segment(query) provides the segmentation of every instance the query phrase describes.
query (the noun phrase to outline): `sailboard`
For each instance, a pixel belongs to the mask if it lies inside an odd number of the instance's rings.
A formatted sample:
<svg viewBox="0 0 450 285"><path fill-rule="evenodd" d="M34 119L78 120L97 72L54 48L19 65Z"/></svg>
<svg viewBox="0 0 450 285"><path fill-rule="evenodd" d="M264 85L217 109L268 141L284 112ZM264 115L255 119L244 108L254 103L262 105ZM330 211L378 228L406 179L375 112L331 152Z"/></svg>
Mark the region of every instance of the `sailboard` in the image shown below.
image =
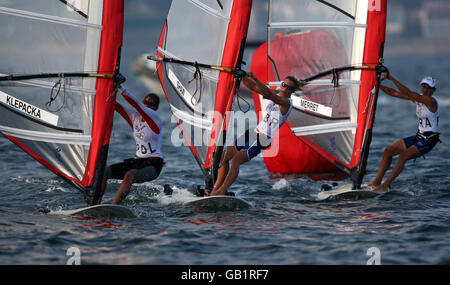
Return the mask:
<svg viewBox="0 0 450 285"><path fill-rule="evenodd" d="M159 78L173 115L179 127L180 133L190 150L204 175L207 189L212 189L217 175L221 157L226 139L234 95L239 87L240 77L236 75L241 67L251 11L252 0L207 1L201 0L173 0L158 43L157 56L157 69Z"/></svg>
<svg viewBox="0 0 450 285"><path fill-rule="evenodd" d="M1 1L0 6L0 32L2 36L2 60L0 64L0 132L7 138L47 168L70 183L83 193L86 201L90 206L98 203L100 186L103 178L113 120L115 93L114 75L119 72L120 55L123 33L123 0L83 0L71 1L43 0L41 1Z"/></svg>
<svg viewBox="0 0 450 285"><path fill-rule="evenodd" d="M317 194L317 200L320 201L328 200L336 198L349 199L358 199L373 198L378 197L382 195L382 193L376 192L372 190L360 189L353 189L353 184L347 184L339 188L327 191L322 191Z"/></svg>
<svg viewBox="0 0 450 285"><path fill-rule="evenodd" d="M124 206L108 204L103 204L97 205L76 209L70 210L63 210L50 212L50 214L57 215L76 217L103 218L103 219L126 218L135 218L136 216L133 211L128 208Z"/></svg>
<svg viewBox="0 0 450 285"><path fill-rule="evenodd" d="M341 1L286 0L269 0L268 37L267 41L256 50L252 58L251 71L273 88L277 87L286 76L291 75L299 79L303 85L302 90L292 95L293 109L287 123L281 127L271 146L263 154L265 164L272 177L300 177L307 176L314 180L332 180L337 181L350 178L355 189L360 188L365 172L372 136L372 128L374 124L381 73L387 71L382 64L386 22L386 0L370 1L345 0ZM254 92L253 97L259 122L262 118L262 112L268 102Z"/></svg>
<svg viewBox="0 0 450 285"><path fill-rule="evenodd" d="M242 198L231 196L209 196L205 197L194 197L184 202L185 205L191 207L198 209L204 210L223 211L231 211L250 208L253 206L248 202Z"/></svg>

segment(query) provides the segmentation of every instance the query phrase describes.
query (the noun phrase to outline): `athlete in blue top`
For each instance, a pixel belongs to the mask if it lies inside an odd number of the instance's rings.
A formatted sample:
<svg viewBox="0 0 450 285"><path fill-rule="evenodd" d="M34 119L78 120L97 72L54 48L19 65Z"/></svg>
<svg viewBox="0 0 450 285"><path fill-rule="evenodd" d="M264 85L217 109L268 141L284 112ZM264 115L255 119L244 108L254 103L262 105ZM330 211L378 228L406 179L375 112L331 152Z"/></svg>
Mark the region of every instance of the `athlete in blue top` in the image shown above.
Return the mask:
<svg viewBox="0 0 450 285"><path fill-rule="evenodd" d="M416 106L416 112L418 119L418 131L415 135L397 141L389 147L385 149L378 171L376 178L366 187L382 193L387 192L388 187L401 172L407 160L419 157L431 151L439 140L439 131L438 127L439 115L439 106L437 98L433 94L436 89L436 80L431 77L424 78L421 82L422 94L416 93L410 90L399 82L392 76L388 75L387 78L395 84L399 91L385 86L380 86L381 90L391 96L415 102ZM392 161L392 157L396 155L400 155L398 160L392 172L383 184L381 183L384 176Z"/></svg>
<svg viewBox="0 0 450 285"><path fill-rule="evenodd" d="M274 135L287 119L292 109L292 103L291 94L299 88L299 82L295 77L289 76L281 83L281 89L277 91L269 88L263 83L252 73L248 73L243 79L243 83L251 90L260 94L265 98L271 100L266 109L266 115L256 128L247 130L243 135L236 140L234 146L229 146L224 154L225 158L222 157L223 163L218 172L217 180L210 194L211 196L218 195L224 195L227 190L238 177L240 165L247 162L259 154L262 149L268 148ZM231 167L228 165L231 159Z"/></svg>

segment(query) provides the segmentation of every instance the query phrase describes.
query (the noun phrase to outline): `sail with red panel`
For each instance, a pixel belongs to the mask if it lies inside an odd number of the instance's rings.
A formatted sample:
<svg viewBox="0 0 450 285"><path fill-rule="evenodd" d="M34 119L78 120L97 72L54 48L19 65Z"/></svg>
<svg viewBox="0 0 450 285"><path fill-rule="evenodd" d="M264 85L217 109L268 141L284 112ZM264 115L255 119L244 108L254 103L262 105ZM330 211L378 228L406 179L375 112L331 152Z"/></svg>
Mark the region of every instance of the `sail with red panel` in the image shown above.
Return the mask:
<svg viewBox="0 0 450 285"><path fill-rule="evenodd" d="M112 1L90 0L44 0L38 1L17 0L0 2L0 33L2 38L0 72L0 132L47 168L72 184L83 193L88 204L96 204L106 161L112 124L115 99L115 91L114 76L118 71L123 32L123 0Z"/></svg>
<svg viewBox="0 0 450 285"><path fill-rule="evenodd" d="M164 91L185 142L189 147L204 174L207 186L212 189L226 138L228 123L234 95L239 85L239 77L234 74L234 70L240 70L251 10L252 0L173 0L158 44L157 59L157 70Z"/></svg>
<svg viewBox="0 0 450 285"><path fill-rule="evenodd" d="M351 0L332 1L294 0L270 0L269 6L268 41L257 49L253 56L251 70L269 85L275 88L287 75L292 75L301 80L305 85L302 90L293 95L293 110L287 122L280 130L272 145L279 145L277 152L266 150L263 154L266 166L273 177L300 176L306 175L313 179L341 180L351 176L355 188L359 188L364 174L371 140L381 72L386 21L386 0L363 1ZM257 94L253 94L256 110L260 121L267 102Z"/></svg>

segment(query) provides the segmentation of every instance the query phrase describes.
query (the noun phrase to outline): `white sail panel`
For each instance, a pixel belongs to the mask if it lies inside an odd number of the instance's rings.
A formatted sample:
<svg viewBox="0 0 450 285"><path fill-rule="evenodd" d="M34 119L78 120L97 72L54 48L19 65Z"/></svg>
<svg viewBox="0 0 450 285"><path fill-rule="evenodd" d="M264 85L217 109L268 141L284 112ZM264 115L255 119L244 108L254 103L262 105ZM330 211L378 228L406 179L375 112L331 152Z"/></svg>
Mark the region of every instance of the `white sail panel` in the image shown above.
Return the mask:
<svg viewBox="0 0 450 285"><path fill-rule="evenodd" d="M110 42L101 38L105 30L103 17L105 5L114 13L120 12L115 19L118 24L108 31L121 35L123 27L120 16L123 12L123 1L105 4L102 0L37 0L33 1L21 0L13 1L0 1L0 36L2 40L0 51L2 58L0 65L0 92L47 114L47 118L57 118L57 120L42 120L30 113L23 112L3 102L0 103L0 126L2 133L51 170L83 187L91 183L94 173L86 171L90 160L96 162L100 140L106 141L107 124L101 134L93 134L94 115L100 120L112 116L103 110L95 110L95 100L102 91L97 91L99 77L109 78L112 87L112 76L115 71L115 63L101 70L101 45L109 45L109 53L114 57L111 61L116 62L119 49L113 49L113 40L121 45L121 37L111 38ZM91 138L95 136L102 136L95 139L95 154L91 154ZM103 66L107 65L103 59Z"/></svg>
<svg viewBox="0 0 450 285"><path fill-rule="evenodd" d="M165 56L183 60L210 64L220 66L222 62L223 55L233 1L220 1L222 8L217 1L193 0L188 1L178 0L172 2L167 19L167 29L164 47L160 47L160 51ZM197 71L195 67L177 64L165 63L166 79L165 85L173 87L168 89L167 95L171 105L176 109L175 115L181 120L181 126L190 143L194 146L198 153L201 163L206 162L211 134L217 89L219 78L219 71L201 68L201 80L193 78ZM197 124L199 122L208 122L205 126Z"/></svg>
<svg viewBox="0 0 450 285"><path fill-rule="evenodd" d="M273 65L268 68L275 67L277 81L288 75L292 75L298 78L304 78L334 68L362 64L365 41L364 33L366 26L365 18L362 14L367 15L367 8L355 1L314 1L272 0L270 4L268 52ZM332 115L328 116L306 110L300 105L294 104L295 110L288 120L295 128L340 122L356 124L361 71L353 71L340 74L339 82L340 88L334 88L331 74L312 82L301 93L294 95L294 102L306 100L332 110ZM338 129L330 133L328 128L326 133L305 136L312 142L333 155L344 163L350 163L354 142L355 130L342 131ZM282 52L288 53L283 57Z"/></svg>

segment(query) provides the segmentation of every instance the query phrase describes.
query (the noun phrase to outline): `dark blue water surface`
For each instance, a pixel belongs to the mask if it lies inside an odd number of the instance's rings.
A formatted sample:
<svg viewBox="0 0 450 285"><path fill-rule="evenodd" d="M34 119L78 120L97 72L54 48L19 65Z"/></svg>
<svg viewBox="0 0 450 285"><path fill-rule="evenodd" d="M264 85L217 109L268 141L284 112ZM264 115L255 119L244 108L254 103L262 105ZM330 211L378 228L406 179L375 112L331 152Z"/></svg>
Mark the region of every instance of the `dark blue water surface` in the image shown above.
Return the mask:
<svg viewBox="0 0 450 285"><path fill-rule="evenodd" d="M322 184L308 179L270 181L262 159L258 157L242 167L239 178L231 189L254 205L252 209L240 211L211 213L198 211L181 206L180 200L164 197L162 184L169 183L181 194L193 184L203 184L203 176L187 147L175 147L171 142L172 131L175 127L171 120L168 104L163 99L159 113L164 122L164 154L167 163L159 178L153 182L136 185L124 204L137 213L138 218L121 220L76 219L44 214L40 210L72 209L85 206L82 196L78 191L34 161L4 137L0 137L0 264L66 264L69 258L66 251L73 246L80 250L82 264L294 264L353 264L364 265L372 256L368 250L375 247L380 251L380 264L450 264L450 192L449 171L450 87L448 56L404 57L386 58L386 64L397 78L411 88L419 91L419 82L426 75L436 76L439 81L437 95L441 103L440 127L442 142L427 157L408 162L404 171L392 185L391 191L381 198L351 201L316 202L314 197ZM417 126L414 104L381 94L377 111L374 135L365 183L374 178L384 148L397 139L415 134ZM141 40L142 34L129 32L125 38L122 72L128 77L126 86L139 97L147 91L129 70L130 61L141 52L154 49ZM130 129L120 117L116 115L108 163L118 162L133 155L134 143ZM121 181L111 181L104 202L110 202Z"/></svg>

